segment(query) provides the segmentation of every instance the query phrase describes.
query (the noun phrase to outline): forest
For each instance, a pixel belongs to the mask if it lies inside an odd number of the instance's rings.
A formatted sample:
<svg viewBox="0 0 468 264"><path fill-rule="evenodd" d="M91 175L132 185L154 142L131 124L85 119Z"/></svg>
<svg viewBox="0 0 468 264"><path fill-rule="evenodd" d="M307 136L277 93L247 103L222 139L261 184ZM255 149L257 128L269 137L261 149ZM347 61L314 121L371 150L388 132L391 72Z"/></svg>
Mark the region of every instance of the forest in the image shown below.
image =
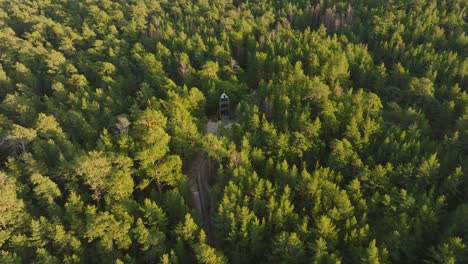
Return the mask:
<svg viewBox="0 0 468 264"><path fill-rule="evenodd" d="M468 2L464 0L117 0L0 0L0 263L52 263L206 263L317 263L383 263L468 263ZM221 119L219 107L222 92L229 96L228 116Z"/></svg>

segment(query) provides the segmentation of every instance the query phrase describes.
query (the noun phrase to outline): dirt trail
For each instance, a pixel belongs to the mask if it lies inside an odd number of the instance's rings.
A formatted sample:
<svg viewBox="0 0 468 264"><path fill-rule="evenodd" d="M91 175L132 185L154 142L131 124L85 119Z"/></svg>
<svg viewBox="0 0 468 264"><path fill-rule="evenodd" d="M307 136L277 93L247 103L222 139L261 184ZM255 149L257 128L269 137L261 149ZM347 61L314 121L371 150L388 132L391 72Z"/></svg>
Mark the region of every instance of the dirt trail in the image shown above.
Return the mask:
<svg viewBox="0 0 468 264"><path fill-rule="evenodd" d="M217 135L217 131L218 127L221 122L219 121L208 120L206 127L207 134L208 133L209 133Z"/></svg>
<svg viewBox="0 0 468 264"><path fill-rule="evenodd" d="M193 204L195 208L200 214L202 217L204 225L204 229L207 235L208 241L213 245L212 222L212 216L215 209L214 206L214 202L211 196L209 182L210 176L213 170L211 162L209 158L202 150L199 150L190 163L186 173L189 179L190 186L190 190L192 194ZM209 120L206 125L207 133L217 135L218 126L224 122Z"/></svg>
<svg viewBox="0 0 468 264"><path fill-rule="evenodd" d="M208 159L204 153L198 153L193 159L190 163L187 173L189 180L190 186L190 190L192 194L193 202L195 209L199 212L202 217L206 233L207 233L208 238L211 238L211 218L210 216L211 200L208 181L210 173L210 165Z"/></svg>

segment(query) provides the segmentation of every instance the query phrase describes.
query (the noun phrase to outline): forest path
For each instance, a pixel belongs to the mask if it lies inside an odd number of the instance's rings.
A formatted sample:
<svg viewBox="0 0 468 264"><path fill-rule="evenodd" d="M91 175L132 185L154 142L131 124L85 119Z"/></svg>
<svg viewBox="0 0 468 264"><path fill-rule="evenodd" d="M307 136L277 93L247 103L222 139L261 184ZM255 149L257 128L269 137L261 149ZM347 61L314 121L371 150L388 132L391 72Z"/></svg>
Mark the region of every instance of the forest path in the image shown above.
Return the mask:
<svg viewBox="0 0 468 264"><path fill-rule="evenodd" d="M209 241L211 241L212 236L211 223L211 199L209 185L208 181L211 171L209 160L205 153L199 152L194 157L190 163L188 169L186 173L189 179L190 190L192 194L193 205L195 209L199 212L202 218L204 226L203 227L205 231Z"/></svg>
<svg viewBox="0 0 468 264"><path fill-rule="evenodd" d="M215 209L214 199L212 197L210 190L209 180L213 170L211 161L207 155L200 149L195 155L190 163L186 172L189 179L190 189L192 196L194 208L200 213L204 224L204 229L206 233L208 241L211 245L215 245L212 229L213 221L213 217ZM206 124L206 133L210 133L218 136L218 128L221 124L225 125L229 123L229 120L217 121L209 119Z"/></svg>

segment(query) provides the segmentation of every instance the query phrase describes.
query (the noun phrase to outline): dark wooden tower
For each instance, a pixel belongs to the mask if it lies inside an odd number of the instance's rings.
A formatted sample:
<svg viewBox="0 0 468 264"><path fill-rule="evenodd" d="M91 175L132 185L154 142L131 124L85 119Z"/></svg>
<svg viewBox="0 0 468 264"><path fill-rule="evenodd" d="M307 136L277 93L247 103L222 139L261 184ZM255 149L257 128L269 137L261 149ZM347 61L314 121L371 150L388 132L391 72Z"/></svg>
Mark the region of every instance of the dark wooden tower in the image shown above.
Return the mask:
<svg viewBox="0 0 468 264"><path fill-rule="evenodd" d="M219 115L220 119L229 119L230 114L229 99L229 98L226 93L222 93L224 94L221 94L219 102Z"/></svg>

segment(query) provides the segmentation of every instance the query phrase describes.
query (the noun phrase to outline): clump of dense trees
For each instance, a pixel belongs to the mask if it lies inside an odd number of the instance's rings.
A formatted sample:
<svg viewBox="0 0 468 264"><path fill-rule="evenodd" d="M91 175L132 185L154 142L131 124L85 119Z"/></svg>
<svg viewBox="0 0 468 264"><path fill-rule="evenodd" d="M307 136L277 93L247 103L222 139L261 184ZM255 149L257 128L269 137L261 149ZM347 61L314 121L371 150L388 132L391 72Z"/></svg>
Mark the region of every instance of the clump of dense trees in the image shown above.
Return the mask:
<svg viewBox="0 0 468 264"><path fill-rule="evenodd" d="M467 263L468 257L468 67L467 6L464 0L432 1L276 1L206 0L202 1L134 0L128 1L0 0L0 263L387 263ZM198 155L205 155L211 164L210 195L212 202L208 220L194 207L187 171ZM205 121L217 114L219 95L224 91L230 96L234 122L215 135L206 134Z"/></svg>

